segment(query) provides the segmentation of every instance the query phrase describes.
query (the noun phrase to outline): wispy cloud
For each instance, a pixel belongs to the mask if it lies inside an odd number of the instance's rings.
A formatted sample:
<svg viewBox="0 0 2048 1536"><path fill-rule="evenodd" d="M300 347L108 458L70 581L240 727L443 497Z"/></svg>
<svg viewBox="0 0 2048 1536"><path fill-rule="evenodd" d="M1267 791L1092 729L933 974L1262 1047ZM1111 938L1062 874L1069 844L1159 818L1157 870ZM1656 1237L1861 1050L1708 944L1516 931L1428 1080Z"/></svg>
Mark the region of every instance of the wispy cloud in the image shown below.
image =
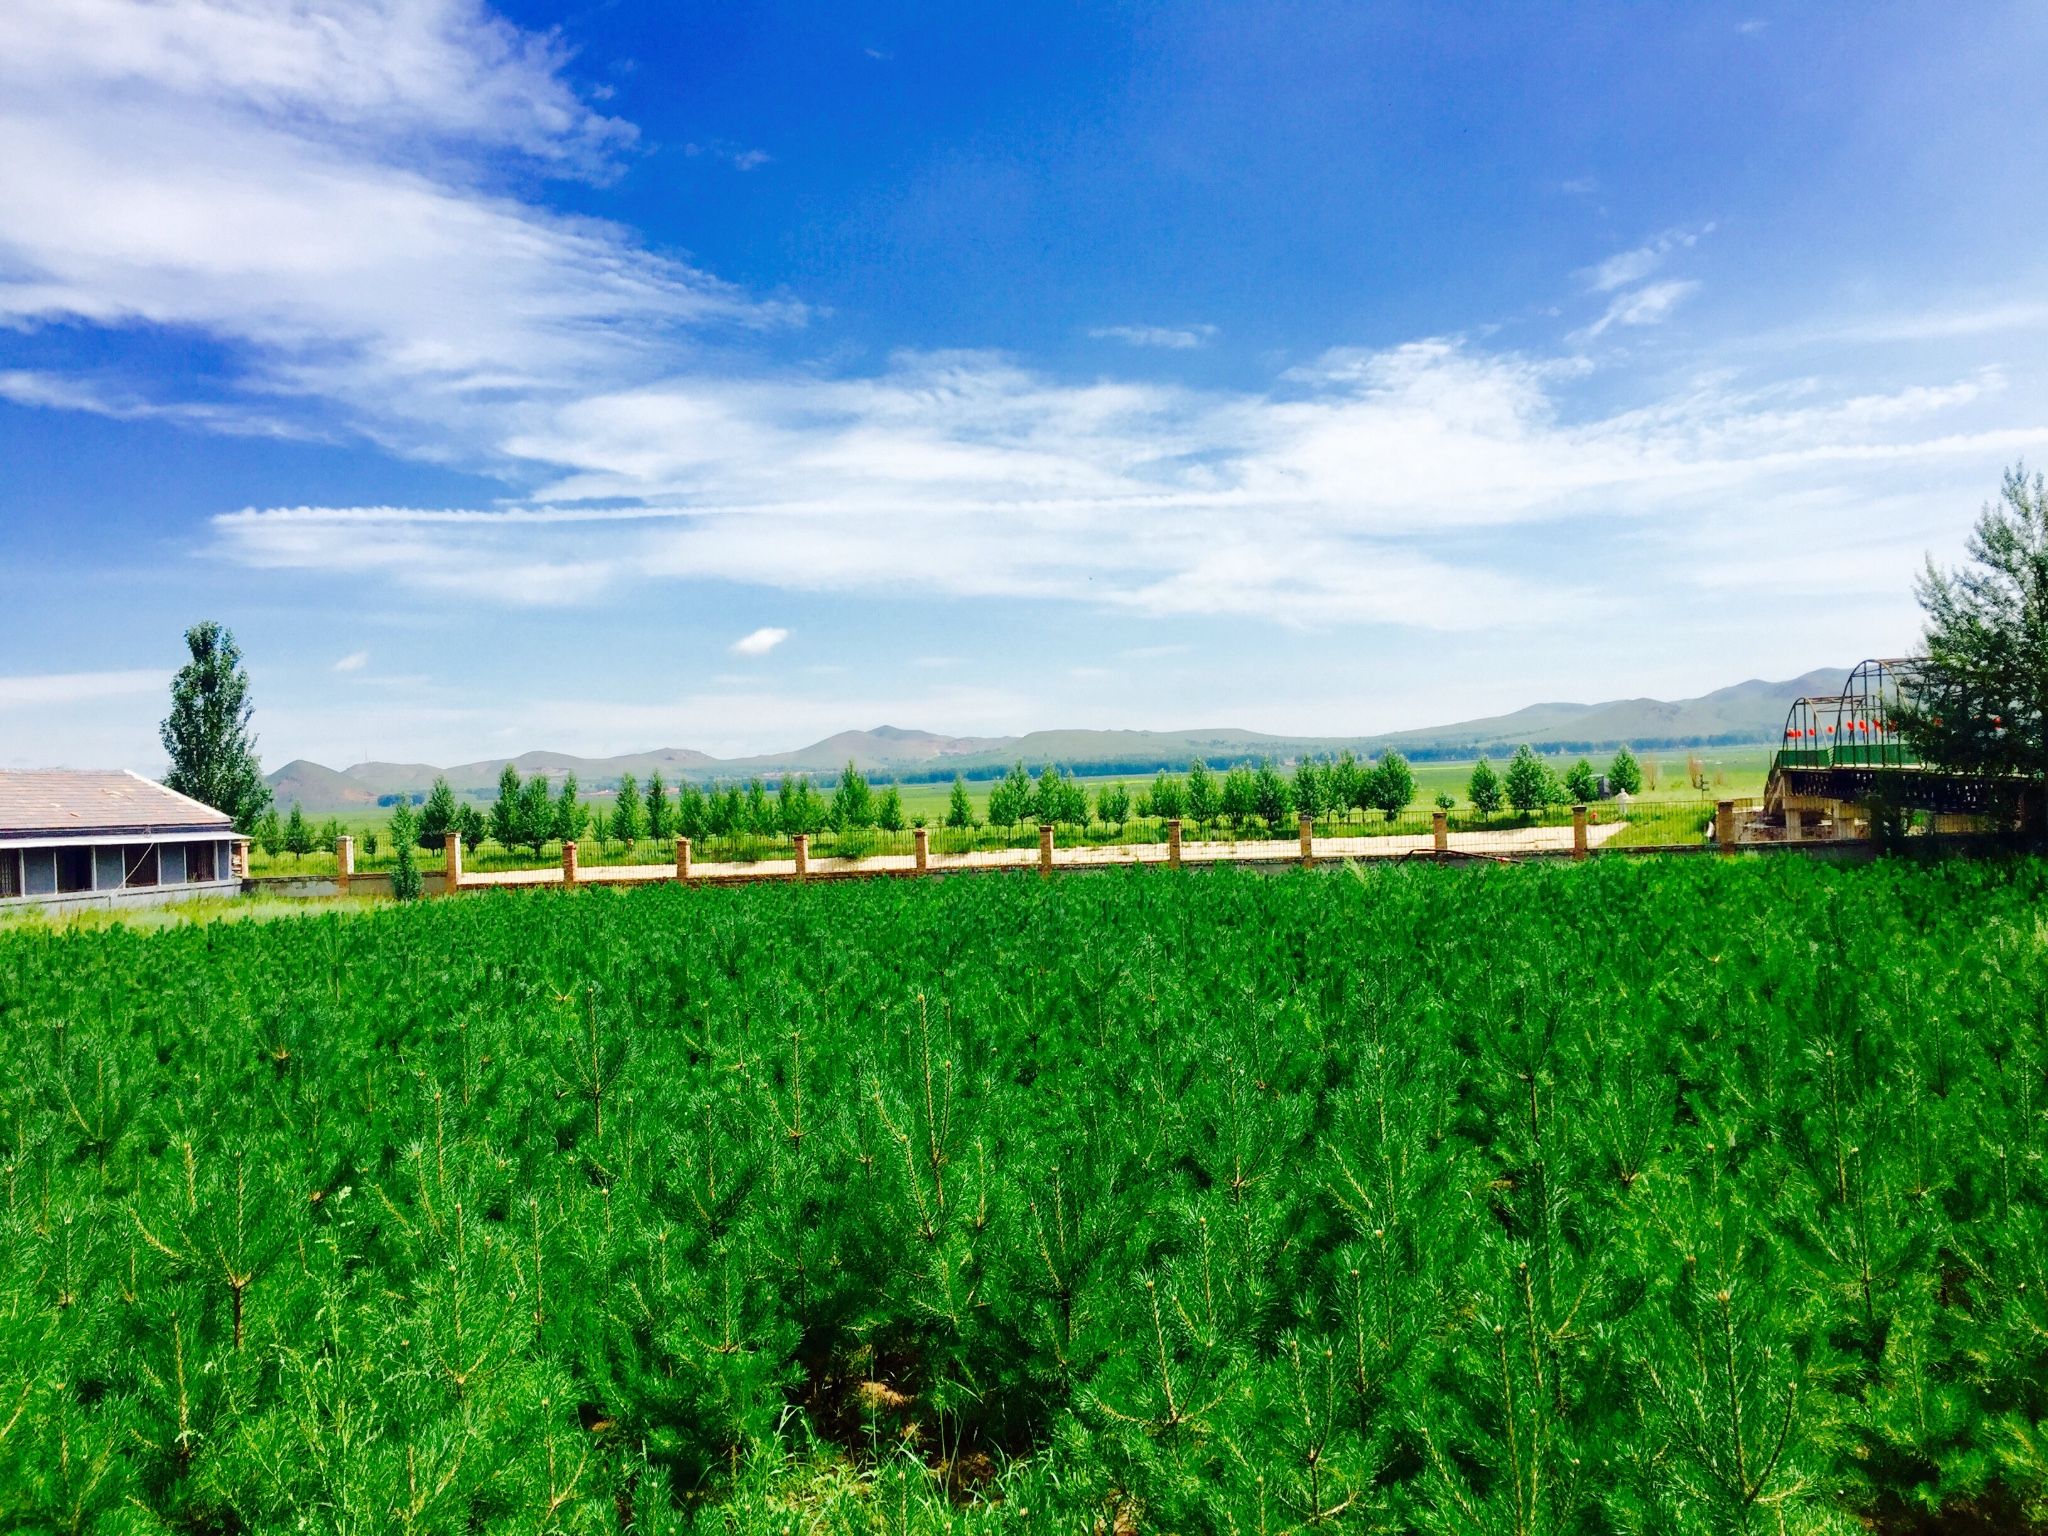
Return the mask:
<svg viewBox="0 0 2048 1536"><path fill-rule="evenodd" d="M1093 339L1116 340L1134 346L1188 351L1203 346L1217 334L1217 327L1208 323L1181 327L1168 327L1141 325L1114 325L1091 328L1087 334Z"/></svg>
<svg viewBox="0 0 2048 1536"><path fill-rule="evenodd" d="M629 232L596 220L562 216L505 195L479 164L510 156L541 175L607 176L633 129L588 107L564 81L559 43L515 28L467 0L337 0L319 11L196 0L41 0L0 12L0 322L194 327L229 343L246 378L277 401L317 397L343 404L358 425L399 446L440 456L461 450L474 415L514 394L529 400L648 372L664 339L701 325L781 323L800 314L792 305L762 305L680 261L646 252Z"/></svg>
<svg viewBox="0 0 2048 1536"><path fill-rule="evenodd" d="M1532 571L1521 554L1546 529L1734 500L1764 508L1823 486L1874 484L1906 463L1969 463L2048 439L2048 428L1984 415L2000 388L1996 374L1884 391L1831 389L1808 377L1768 386L1711 378L1600 413L1578 398L1592 363L1435 340L1384 349L1337 349L1258 392L1201 391L1164 385L1059 382L992 355L906 356L868 379L762 374L746 380L682 378L576 402L517 440L515 451L563 471L533 504L500 509L250 508L215 520L220 551L240 563L277 568L374 569L405 585L460 588L486 602L592 603L627 582L716 581L815 592L899 591L905 548L947 549L919 578L934 594L1085 601L1138 614L1242 615L1285 625L1378 622L1440 631L1545 622L1586 601L1585 583ZM599 559L582 558L593 522L614 525Z"/></svg>
<svg viewBox="0 0 2048 1536"><path fill-rule="evenodd" d="M1699 283L1691 280L1668 280L1649 284L1615 295L1601 316L1588 327L1574 334L1574 341L1597 338L1615 325L1642 326L1657 324L1667 319L1680 303L1699 289Z"/></svg>
<svg viewBox="0 0 2048 1536"><path fill-rule="evenodd" d="M32 675L0 676L0 709L73 703L158 693L168 689L171 673L159 670L114 670L110 671Z"/></svg>
<svg viewBox="0 0 2048 1536"><path fill-rule="evenodd" d="M1695 229L1674 229L1660 235L1640 246L1617 253L1578 274L1594 292L1609 292L1641 282L1664 265L1674 253L1694 248L1703 236L1713 231L1714 225L1710 223Z"/></svg>
<svg viewBox="0 0 2048 1536"><path fill-rule="evenodd" d="M360 672L367 664L369 660L368 650L358 650L342 657L333 664L332 670L339 674L348 674Z"/></svg>
<svg viewBox="0 0 2048 1536"><path fill-rule="evenodd" d="M733 643L730 648L733 654L745 657L758 657L767 655L790 637L790 631L785 628L768 626L756 629Z"/></svg>

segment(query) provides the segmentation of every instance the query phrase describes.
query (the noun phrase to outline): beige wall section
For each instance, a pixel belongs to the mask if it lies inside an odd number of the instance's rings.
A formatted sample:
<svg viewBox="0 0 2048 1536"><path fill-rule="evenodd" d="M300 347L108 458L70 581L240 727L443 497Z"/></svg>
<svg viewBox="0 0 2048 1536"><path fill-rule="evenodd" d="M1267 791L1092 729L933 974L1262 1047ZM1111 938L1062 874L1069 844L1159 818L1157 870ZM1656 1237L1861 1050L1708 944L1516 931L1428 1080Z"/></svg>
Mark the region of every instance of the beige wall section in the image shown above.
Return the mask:
<svg viewBox="0 0 2048 1536"><path fill-rule="evenodd" d="M462 881L462 848L460 834L451 832L446 835L444 842L444 880L446 889L452 891L460 888Z"/></svg>

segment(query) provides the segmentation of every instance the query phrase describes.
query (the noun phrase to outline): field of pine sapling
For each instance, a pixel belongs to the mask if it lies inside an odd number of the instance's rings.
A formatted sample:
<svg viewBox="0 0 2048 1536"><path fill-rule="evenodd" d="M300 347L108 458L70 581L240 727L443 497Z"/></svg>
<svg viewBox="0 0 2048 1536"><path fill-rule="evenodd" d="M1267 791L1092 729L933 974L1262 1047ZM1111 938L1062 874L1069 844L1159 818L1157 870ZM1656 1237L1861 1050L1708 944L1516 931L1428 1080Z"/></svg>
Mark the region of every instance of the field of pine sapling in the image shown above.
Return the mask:
<svg viewBox="0 0 2048 1536"><path fill-rule="evenodd" d="M2048 1530L2048 870L2038 864L1694 860L1539 868L1164 872L711 890L499 894L351 915L136 931L0 933L0 1527L35 1531L1039 1531L1860 1532Z"/></svg>

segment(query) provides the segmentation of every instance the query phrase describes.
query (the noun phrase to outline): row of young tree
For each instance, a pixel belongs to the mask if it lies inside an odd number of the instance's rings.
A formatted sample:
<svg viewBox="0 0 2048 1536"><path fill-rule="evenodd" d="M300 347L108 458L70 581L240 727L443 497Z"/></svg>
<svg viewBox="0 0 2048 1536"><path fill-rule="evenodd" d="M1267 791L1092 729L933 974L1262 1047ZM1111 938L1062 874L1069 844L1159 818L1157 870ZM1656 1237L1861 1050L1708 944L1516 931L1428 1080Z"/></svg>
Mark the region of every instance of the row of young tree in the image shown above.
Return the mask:
<svg viewBox="0 0 2048 1536"><path fill-rule="evenodd" d="M1561 776L1526 744L1517 749L1504 772L1496 772L1483 757L1474 767L1467 784L1467 799L1475 811L1486 817L1506 806L1524 815L1560 805L1591 802L1600 796L1600 778L1588 759L1581 758ZM1637 795L1643 784L1641 765L1626 745L1617 750L1605 774L1607 793Z"/></svg>

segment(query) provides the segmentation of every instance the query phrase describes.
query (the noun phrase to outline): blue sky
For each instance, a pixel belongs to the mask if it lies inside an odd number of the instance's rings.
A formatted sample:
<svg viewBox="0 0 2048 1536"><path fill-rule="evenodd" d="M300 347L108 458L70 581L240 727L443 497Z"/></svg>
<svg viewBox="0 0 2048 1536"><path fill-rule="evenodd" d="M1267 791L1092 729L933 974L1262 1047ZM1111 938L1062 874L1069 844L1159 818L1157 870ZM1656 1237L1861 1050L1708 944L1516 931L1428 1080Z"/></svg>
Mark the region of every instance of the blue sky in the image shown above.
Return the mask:
<svg viewBox="0 0 2048 1536"><path fill-rule="evenodd" d="M186 623L221 618L250 653L265 758L465 760L527 749L763 751L882 722L976 735L1055 726L1231 726L1347 734L1448 720L1544 699L1683 694L1906 648L1917 634L1909 582L1926 554L1950 561L2006 463L2048 460L2042 118L2030 110L2048 16L2039 6L1219 5L946 8L352 0L47 0L0 9L0 550L10 621L0 633L0 766L160 762L153 732Z"/></svg>

